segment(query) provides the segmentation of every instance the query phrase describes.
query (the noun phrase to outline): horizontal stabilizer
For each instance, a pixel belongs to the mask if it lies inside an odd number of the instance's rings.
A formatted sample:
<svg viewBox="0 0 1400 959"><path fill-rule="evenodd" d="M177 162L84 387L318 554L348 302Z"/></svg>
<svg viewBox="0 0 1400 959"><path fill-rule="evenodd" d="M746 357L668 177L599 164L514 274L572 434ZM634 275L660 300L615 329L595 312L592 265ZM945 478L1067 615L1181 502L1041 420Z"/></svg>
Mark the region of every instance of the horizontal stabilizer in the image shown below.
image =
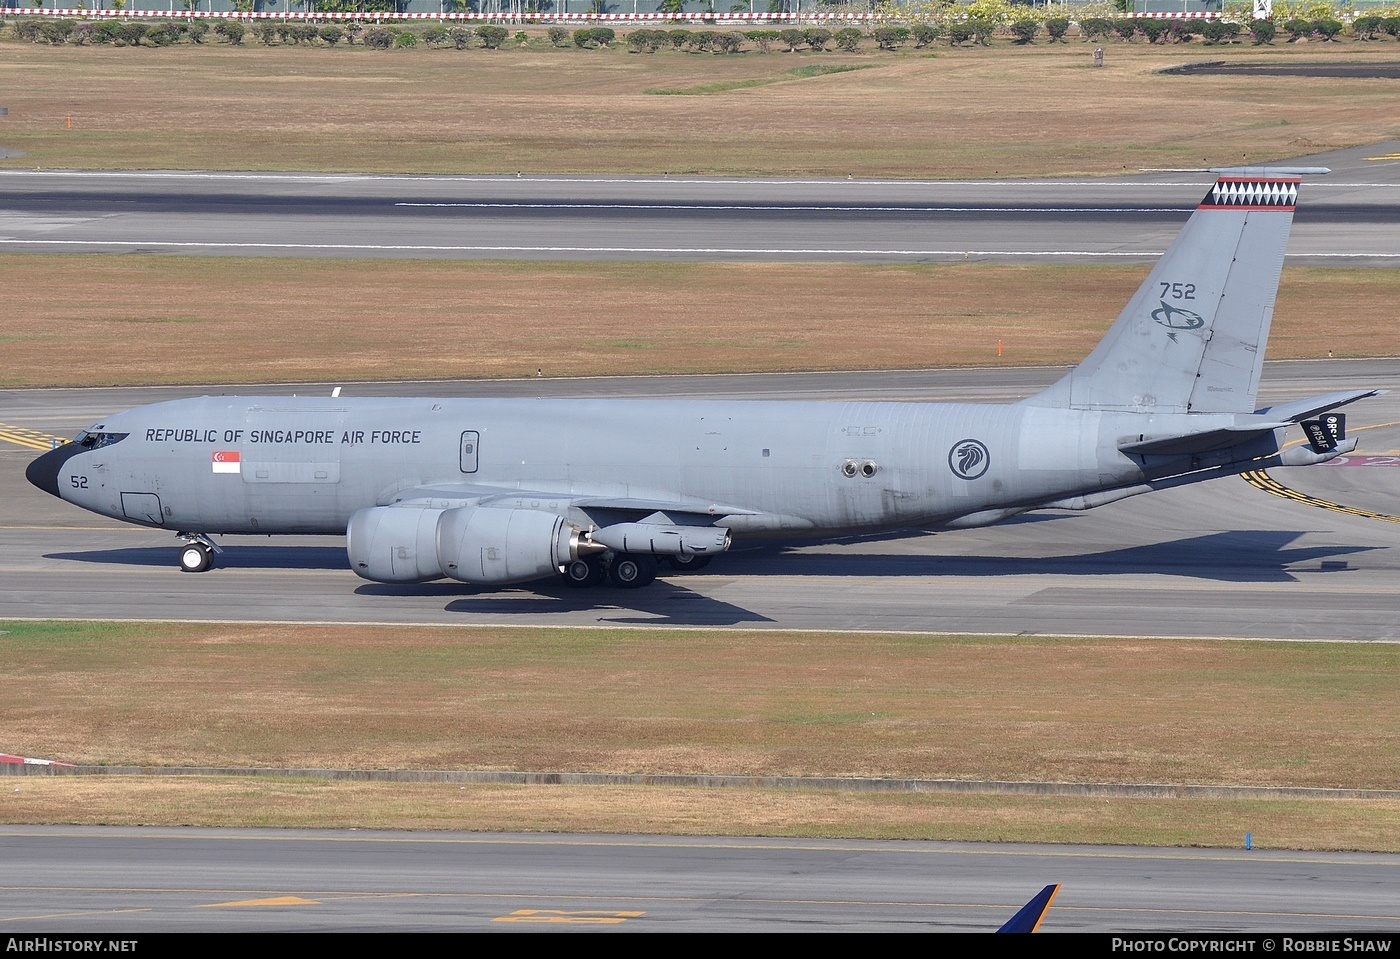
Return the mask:
<svg viewBox="0 0 1400 959"><path fill-rule="evenodd" d="M1272 419L1285 420L1295 423L1312 416L1349 404L1358 400L1384 394L1387 390L1361 390L1332 393L1277 405L1258 412L1267 415Z"/></svg>
<svg viewBox="0 0 1400 959"><path fill-rule="evenodd" d="M1287 429L1311 417L1362 399L1382 394L1385 390L1360 390L1333 393L1273 406L1253 415L1254 422L1249 418L1230 426L1196 432L1161 435L1140 434L1138 438L1119 442L1119 451L1132 455L1179 456L1200 454L1230 448L1280 429ZM1345 439L1344 430L1332 440Z"/></svg>
<svg viewBox="0 0 1400 959"><path fill-rule="evenodd" d="M1123 453L1135 455L1191 455L1229 448L1252 439L1267 435L1275 430L1292 426L1294 421L1271 421L1226 427L1198 432L1160 436L1143 436L1135 441L1120 443L1119 448Z"/></svg>

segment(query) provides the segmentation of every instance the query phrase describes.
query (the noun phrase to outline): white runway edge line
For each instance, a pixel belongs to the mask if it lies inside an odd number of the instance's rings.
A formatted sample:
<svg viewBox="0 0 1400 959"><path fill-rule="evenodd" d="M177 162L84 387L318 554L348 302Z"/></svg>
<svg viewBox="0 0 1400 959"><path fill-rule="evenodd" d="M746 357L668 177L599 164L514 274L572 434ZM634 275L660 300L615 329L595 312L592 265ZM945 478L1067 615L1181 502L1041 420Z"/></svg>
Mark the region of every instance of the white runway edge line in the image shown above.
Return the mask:
<svg viewBox="0 0 1400 959"><path fill-rule="evenodd" d="M1071 186L1099 189L1105 187L1135 188L1166 186L1192 187L1209 185L1209 176L1192 181L1092 182L1046 180L923 180L822 178L808 179L781 179L706 177L673 177L663 174L647 176L585 177L495 174L477 175L407 175L342 173L338 174L299 174L250 172L114 171L16 169L0 171L0 177L62 177L80 179L227 180L236 181L278 181L294 183L354 183L373 182L396 183L500 183L697 185L704 186L756 185L761 186L927 186L1007 187L1014 186L1054 187ZM1355 186L1394 186L1390 184L1351 184Z"/></svg>
<svg viewBox="0 0 1400 959"><path fill-rule="evenodd" d="M837 178L781 179L706 177L673 177L663 174L647 176L587 177L495 174L477 175L407 175L342 173L336 174L299 174L244 172L120 171L15 169L0 171L0 177L57 177L102 179L224 180L239 181L280 181L294 183L347 183L370 182L401 183L501 183L697 185L704 186L756 185L767 186L918 187L1069 187L1094 190L1208 186L1211 178L1204 170L1200 180L1167 181L1161 180L922 180ZM1308 181L1308 190L1336 188L1396 189L1400 185L1395 183L1328 182L1319 179Z"/></svg>
<svg viewBox="0 0 1400 959"><path fill-rule="evenodd" d="M47 622L221 625L371 627L378 628L464 630L625 631L641 633L663 629L692 633L742 633L752 635L770 632L781 632L816 636L833 634L880 636L1006 638L1007 632L960 630L869 629L755 624L748 626L699 625L616 622L610 621L569 623L525 622L508 619L453 623L427 620L304 620L203 618L175 617L152 619L148 617L10 615L5 620L15 622ZM1300 643L1395 645L1400 639L1384 638L1346 639L1309 637L1267 637L1220 634L1181 634L1157 633L1147 638L1154 640L1291 644ZM1030 638L1055 638L1086 639L1085 633L1038 632L1018 634ZM801 580L800 576L776 576L764 578L784 582ZM43 527L47 529L100 529L110 533L113 528L79 527ZM602 612L627 612L623 606L598 607ZM1164 594L1180 592L1174 587L1161 589ZM251 574L257 570L225 570ZM31 568L23 571L43 571Z"/></svg>
<svg viewBox="0 0 1400 959"><path fill-rule="evenodd" d="M163 247L175 249L245 249L355 251L389 252L576 253L670 255L698 254L709 255L887 256L913 257L926 256L1140 258L1161 256L1162 250L1124 251L1091 251L1057 250L1022 251L961 249L929 250L707 248L639 248L617 247L423 245L266 243L199 241L66 240L0 238L0 246L60 246L94 248L111 247ZM1400 253L1353 252L1349 253L1289 253L1290 258L1352 258L1400 259Z"/></svg>

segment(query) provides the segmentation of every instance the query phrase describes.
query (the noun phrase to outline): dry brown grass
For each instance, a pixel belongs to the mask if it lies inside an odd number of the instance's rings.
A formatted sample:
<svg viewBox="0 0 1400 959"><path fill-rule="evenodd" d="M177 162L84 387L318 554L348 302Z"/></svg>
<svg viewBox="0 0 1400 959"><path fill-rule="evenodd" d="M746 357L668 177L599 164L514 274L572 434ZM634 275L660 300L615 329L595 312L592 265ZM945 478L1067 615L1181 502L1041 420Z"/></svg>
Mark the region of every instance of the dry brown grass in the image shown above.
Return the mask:
<svg viewBox="0 0 1400 959"><path fill-rule="evenodd" d="M912 636L684 631L5 623L0 641L0 724L8 751L87 764L450 769L794 775L1393 788L1400 763L1400 704L1392 690L1400 649L1390 646L1115 640L960 639ZM0 821L184 822L923 837L1229 845L1249 830L1282 846L1397 849L1400 802L1124 800L602 787L534 787L123 779L6 780Z"/></svg>
<svg viewBox="0 0 1400 959"><path fill-rule="evenodd" d="M7 41L0 64L0 84L11 112L0 124L0 145L27 153L5 166L423 172L604 172L927 177L1069 174L1255 162L1388 139L1400 135L1400 87L1391 81L1338 78L1159 75L1159 68L1200 59L1395 59L1400 44L1384 42L1216 48L1110 43L1105 68L1093 69L1089 43L856 54L633 55L624 50L390 51L212 46L151 49L48 47ZM700 96L658 96L646 92L744 80L783 81ZM870 66L853 72L796 80L785 71L814 63Z"/></svg>
<svg viewBox="0 0 1400 959"><path fill-rule="evenodd" d="M514 376L658 373L819 369L862 369L1075 363L1086 355L1147 271L1145 266L938 265L934 266L524 263L0 255L8 296L0 340L6 359L0 378L3 386L251 382ZM1393 304L1400 299L1400 270L1289 269L1283 277L1270 357L1312 357L1325 347L1339 356L1400 354Z"/></svg>
<svg viewBox="0 0 1400 959"><path fill-rule="evenodd" d="M980 795L834 793L810 790L672 789L649 787L507 786L377 783L189 777L120 777L0 778L0 822L141 825L198 825L422 829L921 839L1003 842L1087 842L1129 845L1238 847L1248 831L1256 848L1400 851L1400 803L1385 801L1229 801L1186 799L1116 800Z"/></svg>
<svg viewBox="0 0 1400 959"><path fill-rule="evenodd" d="M55 625L6 623L0 678L8 691L0 710L8 750L86 764L459 769L1228 784L1392 788L1400 759L1400 700L1391 693L1400 649L1394 646L1279 644L1137 640L1009 640L787 633L210 625Z"/></svg>

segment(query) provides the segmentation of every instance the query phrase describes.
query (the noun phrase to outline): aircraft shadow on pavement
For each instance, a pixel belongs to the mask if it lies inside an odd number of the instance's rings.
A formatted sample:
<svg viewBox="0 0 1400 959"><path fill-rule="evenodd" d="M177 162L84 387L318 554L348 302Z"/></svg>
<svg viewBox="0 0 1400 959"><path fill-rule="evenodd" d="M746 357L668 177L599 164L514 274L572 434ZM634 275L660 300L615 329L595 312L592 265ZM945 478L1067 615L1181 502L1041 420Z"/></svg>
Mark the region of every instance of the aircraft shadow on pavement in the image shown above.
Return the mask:
<svg viewBox="0 0 1400 959"><path fill-rule="evenodd" d="M669 626L716 626L773 622L769 617L701 594L669 578L659 578L652 586L633 590L602 586L584 590L546 582L505 589L441 583L401 585L365 584L356 590L356 595L409 597L416 596L439 598L455 596L445 607L447 612L482 615L586 613L597 616L599 621L627 625ZM692 580L697 574L681 574Z"/></svg>
<svg viewBox="0 0 1400 959"><path fill-rule="evenodd" d="M805 551L792 547L737 551L719 560L725 573L750 576L776 575L845 577L1061 575L1068 576L1105 576L1119 574L1164 574L1227 582L1296 582L1298 574L1343 572L1351 568L1345 557L1380 547L1334 545L1288 548L1303 531L1226 531L1160 543L1125 547L1097 552L1031 556L881 555Z"/></svg>
<svg viewBox="0 0 1400 959"><path fill-rule="evenodd" d="M548 583L503 590L448 583L398 585L364 584L355 591L365 595L451 597L471 596L453 602L460 610L490 613L520 610L521 600L501 598L526 592L551 600L553 612L589 611L614 606L683 623L704 622L712 624L767 620L758 614L707 598L681 585L682 580L710 575L837 577L902 577L1042 575L1091 576L1158 573L1227 582L1295 582L1300 574L1344 572L1352 568L1345 557L1380 547L1332 545L1288 548L1303 531L1224 531L1177 540L1088 553L1030 556L858 553L865 540L846 544L849 548L834 552L809 551L797 546L765 546L736 550L720 558L704 573L664 575L656 587L633 591L604 587L580 591ZM345 550L339 546L226 546L215 567L268 570L348 570ZM174 568L177 561L173 547L135 547L45 554L45 558L95 564ZM686 614L673 606L678 600L697 604Z"/></svg>

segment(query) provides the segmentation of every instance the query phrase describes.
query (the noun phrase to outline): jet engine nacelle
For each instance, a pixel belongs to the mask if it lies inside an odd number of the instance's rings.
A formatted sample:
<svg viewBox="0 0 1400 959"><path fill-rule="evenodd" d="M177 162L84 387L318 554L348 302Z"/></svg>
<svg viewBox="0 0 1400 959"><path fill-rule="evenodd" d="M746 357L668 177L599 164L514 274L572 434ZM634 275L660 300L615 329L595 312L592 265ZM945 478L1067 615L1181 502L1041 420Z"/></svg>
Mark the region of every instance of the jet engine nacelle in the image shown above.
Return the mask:
<svg viewBox="0 0 1400 959"><path fill-rule="evenodd" d="M445 511L437 523L437 558L445 575L466 583L496 585L529 581L549 577L580 556L580 532L566 523L561 516L536 510L483 507L461 507Z"/></svg>
<svg viewBox="0 0 1400 959"><path fill-rule="evenodd" d="M683 556L711 554L728 550L731 540L729 528L706 526L682 526L641 523L622 523L591 531L589 541L620 552Z"/></svg>
<svg viewBox="0 0 1400 959"><path fill-rule="evenodd" d="M351 567L357 575L376 582L399 583L423 582L442 578L445 574L438 559L437 528L444 510L403 507L373 507L359 510L352 515L347 528L347 551Z"/></svg>

